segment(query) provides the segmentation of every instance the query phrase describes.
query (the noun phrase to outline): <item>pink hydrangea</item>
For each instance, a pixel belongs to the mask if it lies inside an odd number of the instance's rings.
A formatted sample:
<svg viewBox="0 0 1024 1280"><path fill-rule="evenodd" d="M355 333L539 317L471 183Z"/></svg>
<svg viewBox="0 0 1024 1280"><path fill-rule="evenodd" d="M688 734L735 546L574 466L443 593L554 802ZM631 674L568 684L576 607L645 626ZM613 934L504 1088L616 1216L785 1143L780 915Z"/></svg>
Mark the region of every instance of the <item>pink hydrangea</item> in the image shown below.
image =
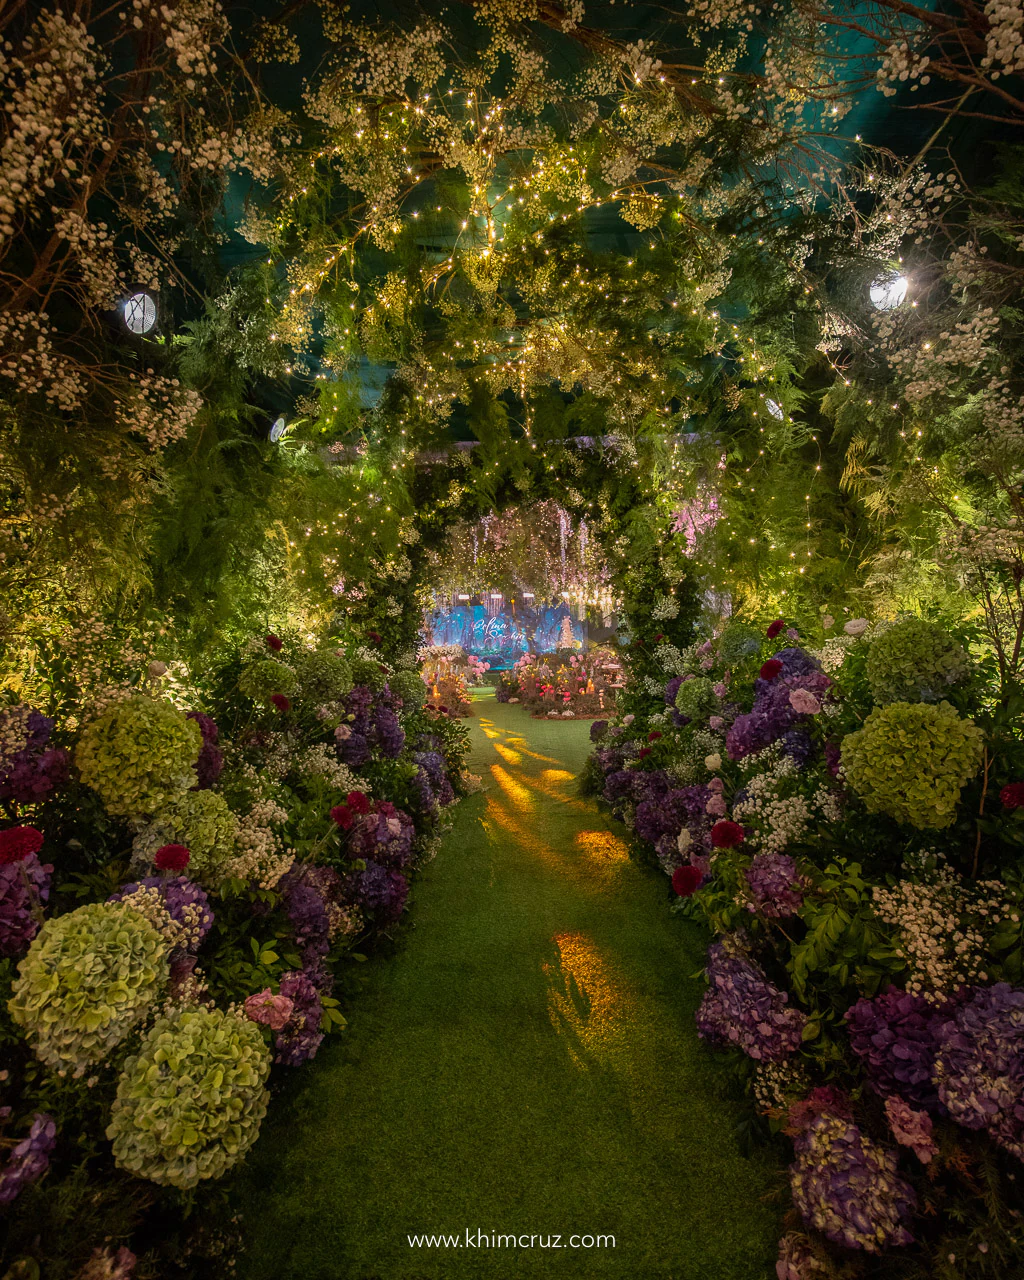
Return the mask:
<svg viewBox="0 0 1024 1280"><path fill-rule="evenodd" d="M800 714L818 714L821 710L821 702L811 691L801 688L791 689L789 696L789 701L792 708Z"/></svg>
<svg viewBox="0 0 1024 1280"><path fill-rule="evenodd" d="M266 1026L275 1031L283 1030L292 1015L294 1004L292 1000L286 996L273 993L268 987L263 990L247 998L244 1004L246 1016L252 1021Z"/></svg>
<svg viewBox="0 0 1024 1280"><path fill-rule="evenodd" d="M898 1143L911 1149L922 1163L928 1164L939 1151L932 1137L932 1121L927 1112L915 1110L899 1097L892 1096L886 1099L885 1108L891 1130Z"/></svg>

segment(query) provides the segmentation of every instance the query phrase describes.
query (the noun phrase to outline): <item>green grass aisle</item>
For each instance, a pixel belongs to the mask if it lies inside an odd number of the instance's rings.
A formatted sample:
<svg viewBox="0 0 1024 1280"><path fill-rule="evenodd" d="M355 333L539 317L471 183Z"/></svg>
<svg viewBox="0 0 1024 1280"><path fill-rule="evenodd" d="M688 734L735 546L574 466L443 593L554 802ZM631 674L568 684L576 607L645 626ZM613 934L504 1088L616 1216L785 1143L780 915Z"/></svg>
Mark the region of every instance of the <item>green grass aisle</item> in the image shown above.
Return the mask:
<svg viewBox="0 0 1024 1280"><path fill-rule="evenodd" d="M457 1280L463 1277L627 1277L631 1280L765 1280L774 1273L777 1169L739 1156L731 1133L737 1114L724 1099L719 1067L696 1040L692 1018L702 985L690 977L703 961L700 932L666 913L664 879L629 862L621 840L593 805L575 797L575 777L589 750L589 723L532 721L520 708L499 705L487 691L477 700L470 768L483 775L487 791L463 802L443 849L418 879L412 911L416 924L396 957L376 967L348 1031L309 1068L288 1103L272 1112L241 1189L247 1252L240 1269L247 1280ZM467 1247L466 1231L538 1236L614 1235L613 1248ZM461 1248L410 1248L411 1233L459 1235Z"/></svg>

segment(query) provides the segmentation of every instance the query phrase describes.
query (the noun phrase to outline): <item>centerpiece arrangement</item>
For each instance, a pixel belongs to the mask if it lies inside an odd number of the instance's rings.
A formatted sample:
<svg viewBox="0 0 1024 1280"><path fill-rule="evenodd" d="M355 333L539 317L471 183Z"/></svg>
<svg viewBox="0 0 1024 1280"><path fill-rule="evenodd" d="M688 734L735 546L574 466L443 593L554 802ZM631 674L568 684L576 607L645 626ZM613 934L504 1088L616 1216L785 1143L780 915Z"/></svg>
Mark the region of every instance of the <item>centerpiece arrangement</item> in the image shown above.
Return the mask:
<svg viewBox="0 0 1024 1280"><path fill-rule="evenodd" d="M567 650L542 655L524 654L509 672L503 673L497 688L498 702L519 703L536 716L572 718L599 716L613 712L622 668L613 650L594 648L582 652Z"/></svg>

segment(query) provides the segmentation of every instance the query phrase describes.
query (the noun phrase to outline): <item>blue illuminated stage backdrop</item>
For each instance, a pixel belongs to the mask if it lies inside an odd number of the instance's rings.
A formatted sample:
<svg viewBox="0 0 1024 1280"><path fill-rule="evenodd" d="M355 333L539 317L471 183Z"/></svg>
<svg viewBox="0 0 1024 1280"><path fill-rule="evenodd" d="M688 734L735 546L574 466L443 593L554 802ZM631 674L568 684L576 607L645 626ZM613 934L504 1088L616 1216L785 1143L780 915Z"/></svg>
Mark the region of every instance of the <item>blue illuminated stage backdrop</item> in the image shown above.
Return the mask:
<svg viewBox="0 0 1024 1280"><path fill-rule="evenodd" d="M569 648L583 649L590 643L604 642L615 631L615 618L611 615L580 618L566 600L539 602L528 592L509 600L499 593L485 593L471 596L435 597L434 606L427 614L424 627L428 643L434 645L455 644L489 662L492 670L506 669L525 653L547 653Z"/></svg>

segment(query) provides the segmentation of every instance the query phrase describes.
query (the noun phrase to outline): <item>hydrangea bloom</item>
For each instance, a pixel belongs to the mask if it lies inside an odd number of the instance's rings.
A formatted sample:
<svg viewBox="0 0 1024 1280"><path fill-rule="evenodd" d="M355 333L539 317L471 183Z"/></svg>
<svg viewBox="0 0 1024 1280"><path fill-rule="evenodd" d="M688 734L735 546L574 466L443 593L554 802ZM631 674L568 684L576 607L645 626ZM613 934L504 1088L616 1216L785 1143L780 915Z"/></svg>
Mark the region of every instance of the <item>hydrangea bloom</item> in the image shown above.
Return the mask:
<svg viewBox="0 0 1024 1280"><path fill-rule="evenodd" d="M832 682L820 671L815 659L801 649L784 649L777 655L776 660L780 665L778 673L771 680L757 679L754 683L755 699L751 711L737 716L727 731L726 744L730 759L740 759L766 747L806 721L809 713L799 710L792 704L791 695L798 692L812 696L818 704Z"/></svg>
<svg viewBox="0 0 1024 1280"><path fill-rule="evenodd" d="M937 705L896 702L871 712L861 729L844 737L842 748L842 764L849 783L870 812L880 812L921 829L946 827L954 821L962 786L977 773L982 760L983 734L971 720L961 719L953 707L944 702Z"/></svg>
<svg viewBox="0 0 1024 1280"><path fill-rule="evenodd" d="M775 1269L777 1280L813 1280L813 1276L822 1274L822 1268L815 1256L807 1239L792 1233L788 1233L779 1240L779 1254Z"/></svg>
<svg viewBox="0 0 1024 1280"><path fill-rule="evenodd" d="M871 642L866 664L866 676L875 702L881 705L897 702L938 702L953 687L963 682L970 673L970 659L963 646L936 623L922 618L910 617L899 620Z"/></svg>
<svg viewBox="0 0 1024 1280"><path fill-rule="evenodd" d="M320 1026L322 1015L321 992L309 974L303 971L293 971L282 976L279 986L280 995L291 1002L292 1011L287 1023L275 1038L275 1061L288 1066L298 1066L315 1057L323 1038Z"/></svg>
<svg viewBox="0 0 1024 1280"><path fill-rule="evenodd" d="M404 908L408 892L408 882L401 872L389 869L373 860L367 859L364 870L351 873L347 878L346 891L349 901L364 910L371 911L379 921L389 923L397 920Z"/></svg>
<svg viewBox="0 0 1024 1280"><path fill-rule="evenodd" d="M285 909L294 931L296 941L302 952L304 966L308 968L328 954L333 926L343 892L342 878L334 868L304 863L297 863L280 879L278 887L283 896Z"/></svg>
<svg viewBox="0 0 1024 1280"><path fill-rule="evenodd" d="M67 780L68 758L66 751L47 747L54 721L29 707L17 706L0 711L0 799L18 804L28 804L38 802Z"/></svg>
<svg viewBox="0 0 1024 1280"><path fill-rule="evenodd" d="M177 927L169 938L172 948L168 960L173 964L187 953L195 952L213 924L214 916L207 895L200 886L185 876L166 877L153 876L125 885L107 900L111 902L125 901L139 909L138 899L142 890L157 896L163 909Z"/></svg>
<svg viewBox="0 0 1024 1280"><path fill-rule="evenodd" d="M8 1008L14 1021L24 1029L37 1056L49 1066L60 1071L73 1066L76 1075L84 1073L85 1066L102 1061L150 1011L168 979L167 942L160 932L142 915L126 903L92 903L46 921L20 964Z"/></svg>
<svg viewBox="0 0 1024 1280"><path fill-rule="evenodd" d="M96 791L110 814L130 817L149 816L198 783L195 766L203 743L199 725L185 717L169 702L138 695L113 704L85 726L75 750L75 760L84 783Z"/></svg>
<svg viewBox="0 0 1024 1280"><path fill-rule="evenodd" d="M352 856L370 859L393 870L400 870L412 860L412 844L415 831L411 818L388 801L377 801L368 812L357 816L353 825L350 850Z"/></svg>
<svg viewBox="0 0 1024 1280"><path fill-rule="evenodd" d="M409 670L395 672L389 679L388 686L391 692L400 700L403 709L406 713L422 709L426 700L427 690L422 678L417 672Z"/></svg>
<svg viewBox="0 0 1024 1280"><path fill-rule="evenodd" d="M898 1096L915 1105L935 1109L939 1106L938 1095L932 1080L940 1026L944 1020L934 1006L922 997L894 989L876 997L858 1000L846 1013L851 1046L862 1062L872 1086L882 1096Z"/></svg>
<svg viewBox="0 0 1024 1280"><path fill-rule="evenodd" d="M279 661L268 658L261 658L248 663L242 670L238 683L239 690L247 696L257 701L267 702L274 694L287 694L293 691L297 682L294 670L289 666Z"/></svg>
<svg viewBox="0 0 1024 1280"><path fill-rule="evenodd" d="M243 1156L256 1139L270 1097L264 1087L270 1068L270 1056L258 1027L243 1017L202 1006L189 1008L158 1019L143 1039L138 1053L128 1058L121 1075L107 1133L118 1166L160 1185L188 1189L207 1179L220 1177Z"/></svg>
<svg viewBox="0 0 1024 1280"><path fill-rule="evenodd" d="M846 1117L826 1114L818 1116L793 1139L797 1158L790 1168L790 1180L794 1203L808 1225L822 1232L828 1239L847 1248L876 1253L889 1246L913 1243L913 1237L905 1224L916 1203L915 1191L897 1172L897 1154L876 1144Z"/></svg>
<svg viewBox="0 0 1024 1280"><path fill-rule="evenodd" d="M295 1003L287 996L273 993L268 987L263 990L248 997L244 1003L245 1014L251 1021L268 1026L271 1030L280 1031L285 1027L292 1015Z"/></svg>
<svg viewBox="0 0 1024 1280"><path fill-rule="evenodd" d="M15 1145L0 1171L0 1204L10 1204L26 1186L38 1180L48 1168L50 1154L56 1143L56 1123L48 1114L36 1112L34 1116L28 1134Z"/></svg>
<svg viewBox="0 0 1024 1280"><path fill-rule="evenodd" d="M991 987L979 989L940 1028L934 1075L940 1098L956 1121L968 1129L986 1129L997 1143L1024 1161L1024 991L999 982Z"/></svg>
<svg viewBox="0 0 1024 1280"><path fill-rule="evenodd" d="M39 930L43 905L48 900L53 868L52 864L42 864L34 852L22 858L0 864L0 956L16 956L28 946Z"/></svg>
<svg viewBox="0 0 1024 1280"><path fill-rule="evenodd" d="M899 1144L911 1148L921 1162L927 1164L939 1152L932 1136L932 1120L926 1111L916 1111L900 1098L891 1097L886 1100L885 1108L891 1131Z"/></svg>
<svg viewBox="0 0 1024 1280"><path fill-rule="evenodd" d="M637 835L654 846L659 855L666 856L678 851L677 841L681 829L688 828L693 843L705 848L711 825L707 812L707 806L712 794L706 786L695 785L683 788L676 788L655 797L641 800L636 809L634 827Z"/></svg>
<svg viewBox="0 0 1024 1280"><path fill-rule="evenodd" d="M300 649L294 656L293 661L297 681L296 692L307 705L315 706L339 702L353 687L353 678L351 666L347 659L331 649L313 650Z"/></svg>
<svg viewBox="0 0 1024 1280"><path fill-rule="evenodd" d="M765 917L782 918L795 915L803 904L803 891L808 885L807 879L798 872L795 861L787 855L776 853L759 853L754 858L744 874L753 899L749 909L760 911Z"/></svg>
<svg viewBox="0 0 1024 1280"><path fill-rule="evenodd" d="M788 995L769 982L762 969L745 955L728 949L724 942L715 942L709 946L707 956L709 987L702 1000L696 1016L698 1035L716 1045L734 1045L755 1060L776 1061L799 1049L806 1018L802 1012L788 1005Z"/></svg>

